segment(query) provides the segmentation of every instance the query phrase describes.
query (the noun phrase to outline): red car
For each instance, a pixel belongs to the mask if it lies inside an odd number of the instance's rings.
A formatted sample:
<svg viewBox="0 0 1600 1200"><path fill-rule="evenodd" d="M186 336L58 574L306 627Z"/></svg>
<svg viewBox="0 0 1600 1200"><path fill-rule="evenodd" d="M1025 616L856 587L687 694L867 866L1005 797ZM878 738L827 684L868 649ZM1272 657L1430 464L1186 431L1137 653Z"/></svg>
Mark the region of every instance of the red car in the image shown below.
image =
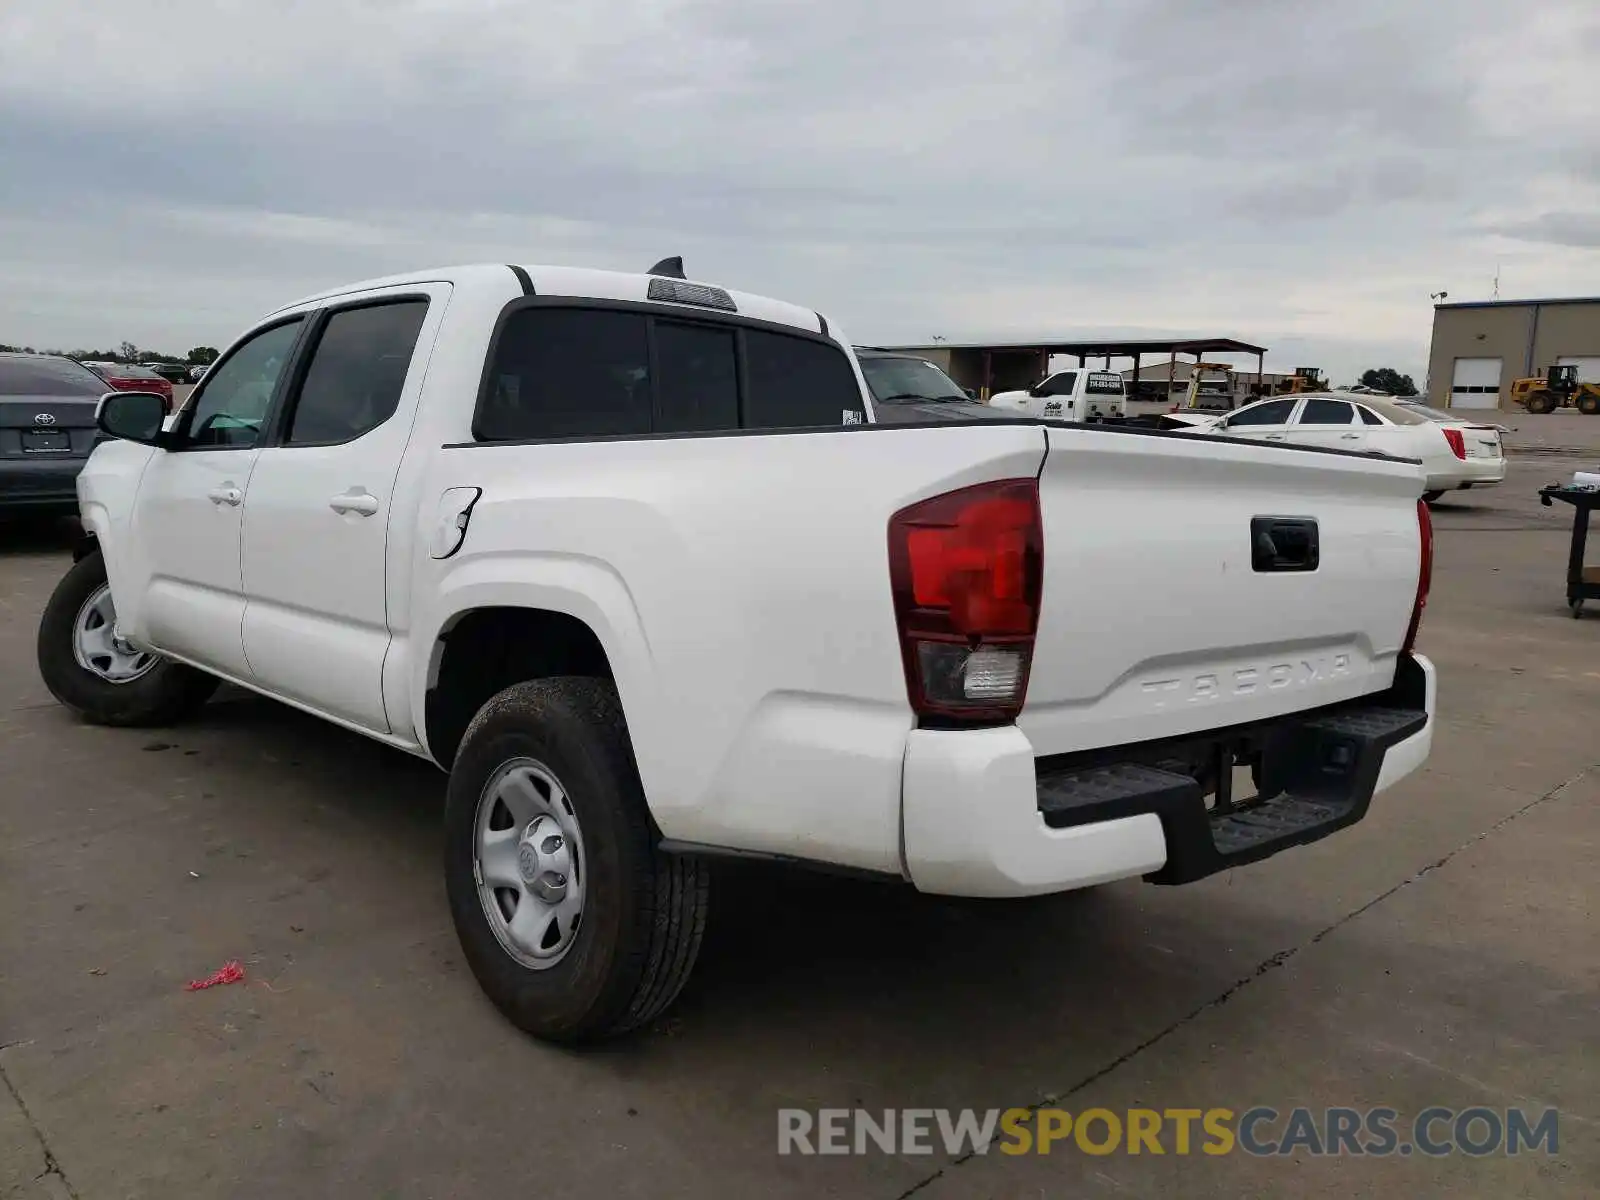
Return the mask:
<svg viewBox="0 0 1600 1200"><path fill-rule="evenodd" d="M174 405L173 383L148 368L135 365L96 361L90 361L82 364L94 371L104 379L110 390L123 391L154 392L163 396L168 414L172 412Z"/></svg>

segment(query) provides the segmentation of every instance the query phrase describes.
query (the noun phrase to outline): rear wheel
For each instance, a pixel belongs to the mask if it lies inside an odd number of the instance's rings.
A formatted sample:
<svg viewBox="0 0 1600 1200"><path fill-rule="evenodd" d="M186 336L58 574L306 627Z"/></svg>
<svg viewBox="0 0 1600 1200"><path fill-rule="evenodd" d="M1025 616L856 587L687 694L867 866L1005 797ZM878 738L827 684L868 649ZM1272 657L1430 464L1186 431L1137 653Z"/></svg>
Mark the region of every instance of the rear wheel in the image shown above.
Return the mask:
<svg viewBox="0 0 1600 1200"><path fill-rule="evenodd" d="M468 964L487 995L514 1024L538 1037L570 1044L620 1035L653 1019L675 999L690 974L702 940L708 903L708 867L696 859L660 853L615 689L603 680L567 677L522 683L504 690L483 706L467 731L451 773L446 811L445 875L452 915Z"/></svg>
<svg viewBox="0 0 1600 1200"><path fill-rule="evenodd" d="M1600 414L1600 395L1590 392L1586 392L1578 397L1576 404L1579 411L1586 415L1595 415Z"/></svg>
<svg viewBox="0 0 1600 1200"><path fill-rule="evenodd" d="M204 703L219 685L219 679L131 644L121 636L102 554L95 552L74 565L56 587L41 617L36 650L40 675L55 698L91 723L118 726L156 726L174 723Z"/></svg>
<svg viewBox="0 0 1600 1200"><path fill-rule="evenodd" d="M1530 394L1526 402L1526 408L1529 413L1537 415L1547 414L1553 411L1557 405L1554 395L1549 392L1535 392Z"/></svg>

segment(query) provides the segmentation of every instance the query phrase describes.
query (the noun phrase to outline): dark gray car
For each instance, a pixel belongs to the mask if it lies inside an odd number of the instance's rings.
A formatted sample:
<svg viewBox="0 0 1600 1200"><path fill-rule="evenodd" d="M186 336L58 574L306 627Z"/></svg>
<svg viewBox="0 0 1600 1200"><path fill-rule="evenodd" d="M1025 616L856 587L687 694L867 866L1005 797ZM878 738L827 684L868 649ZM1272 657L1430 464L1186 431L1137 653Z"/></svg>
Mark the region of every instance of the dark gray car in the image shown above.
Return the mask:
<svg viewBox="0 0 1600 1200"><path fill-rule="evenodd" d="M992 409L978 402L935 365L916 356L857 347L856 354L873 398L877 424L886 424L973 420L1015 420L1020 414Z"/></svg>
<svg viewBox="0 0 1600 1200"><path fill-rule="evenodd" d="M43 514L77 512L76 478L98 438L94 417L99 399L111 389L99 375L71 359L49 355L0 353L0 512L26 511Z"/></svg>

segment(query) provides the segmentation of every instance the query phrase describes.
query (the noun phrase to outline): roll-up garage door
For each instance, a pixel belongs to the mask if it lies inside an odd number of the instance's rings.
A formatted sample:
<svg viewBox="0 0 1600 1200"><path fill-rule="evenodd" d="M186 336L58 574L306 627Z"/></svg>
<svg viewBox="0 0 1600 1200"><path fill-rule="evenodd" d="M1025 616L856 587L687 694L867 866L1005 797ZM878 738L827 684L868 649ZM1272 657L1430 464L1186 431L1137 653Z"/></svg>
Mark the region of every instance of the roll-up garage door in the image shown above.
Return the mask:
<svg viewBox="0 0 1600 1200"><path fill-rule="evenodd" d="M1577 377L1579 382L1600 382L1600 356L1562 356L1557 359L1558 365L1574 365L1578 367Z"/></svg>
<svg viewBox="0 0 1600 1200"><path fill-rule="evenodd" d="M1459 358L1455 360L1450 400L1450 407L1457 408L1491 409L1498 408L1502 363L1501 358Z"/></svg>

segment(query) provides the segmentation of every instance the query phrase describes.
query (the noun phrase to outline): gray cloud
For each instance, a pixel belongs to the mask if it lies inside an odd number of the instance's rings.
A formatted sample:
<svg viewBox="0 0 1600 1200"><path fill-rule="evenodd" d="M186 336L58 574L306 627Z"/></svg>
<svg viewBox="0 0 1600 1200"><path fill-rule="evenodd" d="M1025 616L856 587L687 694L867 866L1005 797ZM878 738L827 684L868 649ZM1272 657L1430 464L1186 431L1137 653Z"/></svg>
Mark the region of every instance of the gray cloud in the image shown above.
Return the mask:
<svg viewBox="0 0 1600 1200"><path fill-rule="evenodd" d="M558 261L637 269L665 253L686 253L693 273L823 307L865 341L1114 330L1234 333L1343 372L1382 356L1419 371L1431 316L1426 294L1480 274L1490 234L1523 238L1530 291L1564 276L1553 247L1589 247L1534 186L1552 175L1599 175L1600 141L1582 112L1509 113L1518 96L1496 88L1505 62L1573 52L1596 25L1587 0L1550 0L1541 25L1493 0L1312 5L1243 0L1197 6L1177 0L884 1L854 8L731 0L619 0L590 7L504 0L291 0L279 5L183 0L119 18L94 0L9 0L0 26L0 341L77 343L127 338L171 348L224 340L261 312L328 283L453 260Z"/></svg>
<svg viewBox="0 0 1600 1200"><path fill-rule="evenodd" d="M1555 246L1588 249L1600 248L1600 215L1592 211L1580 212L1549 212L1525 221L1505 223L1491 228L1492 232L1511 239Z"/></svg>

